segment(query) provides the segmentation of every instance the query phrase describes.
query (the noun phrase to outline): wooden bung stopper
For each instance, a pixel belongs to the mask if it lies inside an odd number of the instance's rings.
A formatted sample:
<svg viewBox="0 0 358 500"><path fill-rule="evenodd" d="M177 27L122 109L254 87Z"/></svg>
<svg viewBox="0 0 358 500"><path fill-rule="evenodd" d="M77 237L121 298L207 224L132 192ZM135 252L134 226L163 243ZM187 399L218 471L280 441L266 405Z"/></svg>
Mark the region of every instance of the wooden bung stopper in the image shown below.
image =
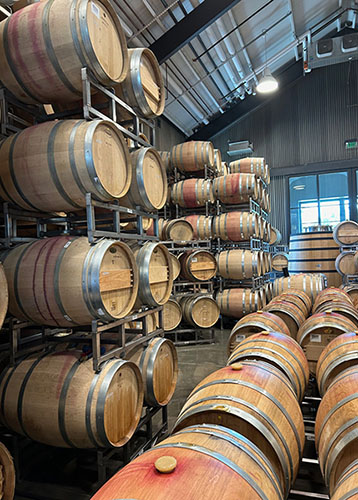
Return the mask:
<svg viewBox="0 0 358 500"><path fill-rule="evenodd" d="M170 456L163 456L161 457L155 461L155 467L158 472L165 474L172 473L175 469L177 464L177 460L174 457Z"/></svg>
<svg viewBox="0 0 358 500"><path fill-rule="evenodd" d="M270 334L270 332L268 331L264 331L260 333L263 335L267 335L266 336Z"/></svg>
<svg viewBox="0 0 358 500"><path fill-rule="evenodd" d="M232 370L237 371L239 371L243 369L243 365L240 363L235 363L231 365Z"/></svg>

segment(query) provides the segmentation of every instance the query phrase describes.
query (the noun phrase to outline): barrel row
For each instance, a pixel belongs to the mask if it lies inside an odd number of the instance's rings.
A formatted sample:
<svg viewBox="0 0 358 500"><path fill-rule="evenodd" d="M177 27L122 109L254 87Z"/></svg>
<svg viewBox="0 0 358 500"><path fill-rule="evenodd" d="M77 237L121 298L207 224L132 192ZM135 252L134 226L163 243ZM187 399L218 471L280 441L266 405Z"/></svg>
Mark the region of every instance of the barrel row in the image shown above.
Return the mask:
<svg viewBox="0 0 358 500"><path fill-rule="evenodd" d="M171 331L177 328L182 321L183 321L187 324L196 328L211 328L216 324L219 318L220 312L218 305L211 295L207 294L187 294L184 296L178 295L170 298L163 308L163 325L164 331Z"/></svg>
<svg viewBox="0 0 358 500"><path fill-rule="evenodd" d="M255 251L236 249L232 249L221 252L216 256L218 267L218 273L224 278L234 280L243 280L263 275L271 271L271 254L263 251Z"/></svg>

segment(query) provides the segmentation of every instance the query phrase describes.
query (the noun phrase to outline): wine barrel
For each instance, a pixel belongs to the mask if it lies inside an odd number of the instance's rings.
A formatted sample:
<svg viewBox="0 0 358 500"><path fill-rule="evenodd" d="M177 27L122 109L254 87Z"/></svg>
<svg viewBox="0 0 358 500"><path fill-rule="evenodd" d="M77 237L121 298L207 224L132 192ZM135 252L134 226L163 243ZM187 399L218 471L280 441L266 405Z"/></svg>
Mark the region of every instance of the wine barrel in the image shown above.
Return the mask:
<svg viewBox="0 0 358 500"><path fill-rule="evenodd" d="M245 212L230 212L214 217L213 220L213 236L216 238L220 238L226 241L245 241L250 239L250 237L259 237L259 227L257 214Z"/></svg>
<svg viewBox="0 0 358 500"><path fill-rule="evenodd" d="M0 47L1 83L21 101L34 104L41 103L71 102L78 101L82 96L82 86L81 69L86 66L103 85L112 86L123 81L127 74L129 65L126 40L117 14L108 0L94 0L89 3L85 0L58 0L46 2L37 2L17 12L0 25Z"/></svg>
<svg viewBox="0 0 358 500"><path fill-rule="evenodd" d="M238 280L247 279L256 276L261 276L263 272L262 265L259 252L255 252L248 250L232 249L221 252L217 254L218 272L223 278Z"/></svg>
<svg viewBox="0 0 358 500"><path fill-rule="evenodd" d="M95 199L107 202L125 195L129 188L132 176L129 166L129 152L122 135L115 125L108 121L62 120L48 122L30 127L5 139L0 145L0 198L28 210L45 211L70 211L79 210L86 206L85 194L90 192Z"/></svg>
<svg viewBox="0 0 358 500"><path fill-rule="evenodd" d="M127 245L121 242L105 239L91 246L85 237L60 236L35 241L16 247L3 255L3 262L9 288L9 311L16 318L42 325L70 327L68 326L88 325L95 319L110 321L124 317L133 309L138 290L138 271L133 253Z"/></svg>
<svg viewBox="0 0 358 500"><path fill-rule="evenodd" d="M283 253L278 253L272 256L272 266L273 270L280 272L282 272L284 268L288 268L288 255Z"/></svg>
<svg viewBox="0 0 358 500"><path fill-rule="evenodd" d="M340 253L337 257L335 261L335 267L338 273L343 276L346 275L353 275L357 274L357 270L356 266L355 255L356 255L355 251L345 251Z"/></svg>
<svg viewBox="0 0 358 500"><path fill-rule="evenodd" d="M173 280L175 280L179 277L181 269L181 266L178 258L174 254L170 253L169 254L172 266L173 272Z"/></svg>
<svg viewBox="0 0 358 500"><path fill-rule="evenodd" d="M199 141L190 141L174 146L171 151L171 161L173 166L184 172L191 172L202 171L206 165L210 167L214 167L215 154L213 145L211 142Z"/></svg>
<svg viewBox="0 0 358 500"><path fill-rule="evenodd" d="M167 303L163 307L163 327L164 331L171 331L177 328L181 322L182 318L182 310L178 301L173 298L170 298Z"/></svg>
<svg viewBox="0 0 358 500"><path fill-rule="evenodd" d="M260 311L257 312L246 315L236 323L231 332L228 342L228 355L230 355L241 342L252 335L264 331L269 331L280 332L290 337L290 333L286 324L279 316L271 313Z"/></svg>
<svg viewBox="0 0 358 500"><path fill-rule="evenodd" d="M213 217L211 216L207 217L203 215L190 215L183 218L190 223L193 229L194 233L193 239L204 240L212 238L212 225Z"/></svg>
<svg viewBox="0 0 358 500"><path fill-rule="evenodd" d="M342 474L334 489L333 494L331 497L331 500L358 500L358 487L357 489L358 481L358 460L354 460L345 470Z"/></svg>
<svg viewBox="0 0 358 500"><path fill-rule="evenodd" d="M185 242L193 240L194 233L193 229L190 223L183 219L175 219L167 221L164 227L163 234L165 240L169 240L179 242Z"/></svg>
<svg viewBox="0 0 358 500"><path fill-rule="evenodd" d="M301 290L304 292L314 301L320 291L321 291L325 288L325 284L323 276L318 274L302 274L300 275L287 277L285 278L279 278L274 281L273 286L274 295L279 295L279 294L288 290L295 289Z"/></svg>
<svg viewBox="0 0 358 500"><path fill-rule="evenodd" d="M270 462L257 446L240 434L218 425L194 425L171 436L130 463L115 475L93 496L91 500L111 500L115 498L136 498L144 500L182 500L210 499L231 500L236 497L239 490L242 499L258 500L263 499L282 500L283 494L279 479Z"/></svg>
<svg viewBox="0 0 358 500"><path fill-rule="evenodd" d="M171 159L171 153L166 151L158 151L158 153L160 156L164 165L165 169L168 175L172 170Z"/></svg>
<svg viewBox="0 0 358 500"><path fill-rule="evenodd" d="M343 288L343 289L349 296L354 306L358 309L358 285L356 284L351 284L349 285L345 285Z"/></svg>
<svg viewBox="0 0 358 500"><path fill-rule="evenodd" d="M189 396L180 413L173 432L179 431L191 425L205 424L220 424L227 428L241 433L261 449L275 469L286 495L297 474L305 438L302 414L295 394L285 375L275 367L266 363L259 364L249 361L245 361L216 371L199 383Z"/></svg>
<svg viewBox="0 0 358 500"><path fill-rule="evenodd" d="M163 113L165 105L165 93L163 77L156 57L150 49L146 48L136 48L128 50L129 62L129 69L126 77L121 85L124 99L140 116L147 118L155 118Z"/></svg>
<svg viewBox="0 0 358 500"><path fill-rule="evenodd" d="M214 198L211 179L187 179L171 185L171 199L174 204L178 204L180 207L187 208L195 208L205 206L206 203L213 203L215 199Z"/></svg>
<svg viewBox="0 0 358 500"><path fill-rule="evenodd" d="M159 154L155 149L151 148L141 148L131 153L132 175L132 182L126 196L120 199L120 204L130 208L135 208L138 206L143 209L150 212L160 210L165 205L167 198L167 192L168 188L167 177L164 165Z"/></svg>
<svg viewBox="0 0 358 500"><path fill-rule="evenodd" d="M263 287L264 287L267 300L267 302L270 302L272 300L273 296L273 286L272 282L266 282Z"/></svg>
<svg viewBox="0 0 358 500"><path fill-rule="evenodd" d="M130 321L127 323L125 323L125 328L128 329L135 330L139 330L141 335L144 331L146 327L146 332L149 333L153 332L159 328L159 317L158 313L151 313L153 314L148 314L143 322L141 321ZM132 311L131 314L133 313L134 315L134 311Z"/></svg>
<svg viewBox="0 0 358 500"><path fill-rule="evenodd" d="M258 290L262 307L266 306L267 302L267 297L266 299L265 291L264 287L260 287Z"/></svg>
<svg viewBox="0 0 358 500"><path fill-rule="evenodd" d="M15 469L12 457L10 453L3 443L0 442L0 494L2 500L13 500L15 493Z"/></svg>
<svg viewBox="0 0 358 500"><path fill-rule="evenodd" d="M50 352L33 354L3 372L0 385L1 405L0 412L2 424L15 432L51 446L80 448L117 447L123 446L133 434L140 419L143 403L143 385L139 369L134 363L122 360L111 360L104 363L100 372L96 374L92 367L92 360L83 361L81 350Z"/></svg>
<svg viewBox="0 0 358 500"><path fill-rule="evenodd" d="M240 343L232 353L228 360L228 365L252 359L259 362L263 362L271 364L277 368L285 375L292 386L299 401L303 399L309 379L309 369L307 360L302 349L296 341L284 334L276 332L264 331L263 332L254 334Z"/></svg>
<svg viewBox="0 0 358 500"><path fill-rule="evenodd" d="M344 316L333 312L321 312L313 315L307 319L301 326L297 334L297 340L298 342L304 350L310 366L311 373L315 375L317 362L325 347L338 336L344 333L350 332L356 330L356 325Z"/></svg>
<svg viewBox="0 0 358 500"><path fill-rule="evenodd" d="M258 177L265 179L266 174L265 173L265 163L264 158L254 158L248 157L230 162L229 166L231 173L247 173L254 174Z"/></svg>
<svg viewBox="0 0 358 500"><path fill-rule="evenodd" d="M168 301L171 294L174 280L173 276L174 272L170 255L168 249L162 244L154 242L147 242L140 246L135 243L131 243L130 246L134 253L139 273L139 280L138 297L142 304L146 305L155 306L163 305ZM140 305L137 301L138 307Z"/></svg>
<svg viewBox="0 0 358 500"><path fill-rule="evenodd" d="M253 291L251 289L243 288L233 288L231 289L227 289L217 293L216 298L219 307L222 314L228 316L240 319L247 314L255 312L261 308L262 304L260 296L257 290Z"/></svg>
<svg viewBox="0 0 358 500"><path fill-rule="evenodd" d="M296 340L297 333L300 327L305 321L306 317L302 310L303 304L301 308L291 302L289 302L284 299L280 299L274 302L272 300L271 303L264 307L263 310L274 314L280 317L286 324L290 332L290 336Z"/></svg>
<svg viewBox="0 0 358 500"><path fill-rule="evenodd" d="M317 382L320 393L322 396L327 390L336 377L349 367L358 365L358 330L340 335L330 342L325 348L319 358L316 370Z"/></svg>
<svg viewBox="0 0 358 500"><path fill-rule="evenodd" d="M217 174L221 171L222 167L222 158L221 151L218 149L214 149L214 162L213 164L214 170Z"/></svg>
<svg viewBox="0 0 358 500"><path fill-rule="evenodd" d="M215 256L210 251L198 249L199 250L191 250L181 254L179 257L179 261L181 266L181 277L189 281L210 281L216 274L217 266Z"/></svg>
<svg viewBox="0 0 358 500"><path fill-rule="evenodd" d="M358 439L358 393L356 389L358 380L358 367L351 367L338 376L333 382L323 397L318 409L316 420L315 431L316 448L318 452L320 465L323 476L332 494L340 478L346 469L356 458Z"/></svg>
<svg viewBox="0 0 358 500"><path fill-rule="evenodd" d="M298 307L301 310L304 317L307 318L311 309L310 305L311 301L307 295L300 291L293 291L298 293L287 292L275 297L270 301L269 305L282 302L286 302L291 303ZM298 294L302 294L302 298L300 295Z"/></svg>
<svg viewBox="0 0 358 500"><path fill-rule="evenodd" d="M278 229L271 226L271 233L270 242L269 240L270 245L275 245L279 244L282 240L282 236L279 230Z"/></svg>
<svg viewBox="0 0 358 500"><path fill-rule="evenodd" d="M330 287L331 288L326 288L321 291L315 299L312 311L314 313L321 305L335 300L339 300L340 302L352 305L352 301L348 293L344 290L340 288Z"/></svg>
<svg viewBox="0 0 358 500"><path fill-rule="evenodd" d="M338 301L340 300L335 300L328 302L324 303L316 308L316 313L323 312L332 312L337 313L345 317L351 321L358 327L358 312L354 306L350 304L343 302Z"/></svg>
<svg viewBox="0 0 358 500"><path fill-rule="evenodd" d="M0 329L1 329L7 313L9 302L9 294L7 280L3 265L0 262Z"/></svg>
<svg viewBox="0 0 358 500"><path fill-rule="evenodd" d="M337 244L341 246L354 246L358 245L358 224L354 221L349 220L347 221L343 221L336 225L333 232L333 237Z"/></svg>
<svg viewBox="0 0 358 500"><path fill-rule="evenodd" d="M219 318L220 312L218 306L213 298L208 295L194 295L189 294L179 299L183 314L183 319L189 324L195 327L204 328L210 328L215 325Z"/></svg>
<svg viewBox="0 0 358 500"><path fill-rule="evenodd" d="M148 345L144 350L139 361L139 367L142 374L144 385L144 399L147 405L156 407L159 406L166 406L171 400L175 390L178 376L178 360L175 346L170 340L159 337L156 337L149 341Z"/></svg>
<svg viewBox="0 0 358 500"><path fill-rule="evenodd" d="M213 188L214 196L224 204L234 204L249 203L250 198L257 199L258 192L257 191L257 183L254 175L250 174L228 174L228 175L216 177L213 181Z"/></svg>
<svg viewBox="0 0 358 500"><path fill-rule="evenodd" d="M226 162L223 162L222 161L221 166L217 166L217 176L221 176L228 175L230 172L228 165Z"/></svg>
<svg viewBox="0 0 358 500"><path fill-rule="evenodd" d="M290 274L309 273L321 273L326 274L328 286L339 286L342 282L341 276L337 272L335 266L335 261L339 253L339 248L333 238L333 233L330 231L320 231L291 235L290 239L289 262L289 269Z"/></svg>

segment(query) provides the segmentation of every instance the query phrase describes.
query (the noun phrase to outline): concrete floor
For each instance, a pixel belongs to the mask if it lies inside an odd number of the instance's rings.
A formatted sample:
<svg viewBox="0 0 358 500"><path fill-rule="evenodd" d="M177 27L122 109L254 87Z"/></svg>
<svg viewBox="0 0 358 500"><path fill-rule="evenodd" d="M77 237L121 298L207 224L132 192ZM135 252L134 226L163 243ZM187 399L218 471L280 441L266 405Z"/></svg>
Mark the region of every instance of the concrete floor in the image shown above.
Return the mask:
<svg viewBox="0 0 358 500"><path fill-rule="evenodd" d="M179 367L179 373L177 386L173 398L169 404L168 409L169 431L171 431L178 415L188 396L195 386L209 374L225 366L227 361L227 342L230 332L229 330L225 331L216 330L215 334L216 342L215 344L194 345L177 347Z"/></svg>

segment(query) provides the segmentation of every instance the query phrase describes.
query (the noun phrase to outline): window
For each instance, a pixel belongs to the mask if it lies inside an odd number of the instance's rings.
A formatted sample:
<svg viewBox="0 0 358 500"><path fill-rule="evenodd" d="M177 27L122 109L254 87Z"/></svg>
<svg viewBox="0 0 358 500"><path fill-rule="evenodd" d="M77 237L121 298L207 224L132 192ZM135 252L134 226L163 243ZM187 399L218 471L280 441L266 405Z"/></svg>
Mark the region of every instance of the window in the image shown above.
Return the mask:
<svg viewBox="0 0 358 500"><path fill-rule="evenodd" d="M295 177L289 178L291 234L295 234L303 232L311 226L322 225L327 225L334 226L338 223L349 218L348 176L348 172L344 171L325 174Z"/></svg>

